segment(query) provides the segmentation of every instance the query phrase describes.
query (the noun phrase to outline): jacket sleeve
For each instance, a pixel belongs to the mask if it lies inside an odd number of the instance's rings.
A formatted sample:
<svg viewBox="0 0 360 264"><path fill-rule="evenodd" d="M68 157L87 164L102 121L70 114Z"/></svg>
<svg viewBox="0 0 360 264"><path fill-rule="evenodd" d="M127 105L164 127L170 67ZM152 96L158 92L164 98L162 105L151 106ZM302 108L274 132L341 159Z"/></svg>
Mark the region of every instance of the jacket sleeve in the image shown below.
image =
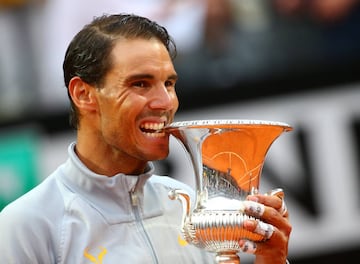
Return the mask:
<svg viewBox="0 0 360 264"><path fill-rule="evenodd" d="M30 263L34 264L39 263L55 263L50 235L47 226L47 221L41 217L41 213L44 209L39 211L38 208L29 208L10 204L8 207L4 208L0 215L0 255L1 263L17 264Z"/></svg>

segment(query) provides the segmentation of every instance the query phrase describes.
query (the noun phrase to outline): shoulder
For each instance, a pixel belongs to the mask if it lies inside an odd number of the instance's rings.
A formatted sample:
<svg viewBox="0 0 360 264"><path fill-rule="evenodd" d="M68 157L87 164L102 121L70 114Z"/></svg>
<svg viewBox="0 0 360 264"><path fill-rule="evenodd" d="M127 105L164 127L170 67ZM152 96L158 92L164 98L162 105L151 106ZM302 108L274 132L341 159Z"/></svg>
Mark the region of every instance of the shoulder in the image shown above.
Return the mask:
<svg viewBox="0 0 360 264"><path fill-rule="evenodd" d="M48 250L45 244L51 242L51 234L49 230L50 223L43 216L43 212L48 209L44 208L40 211L40 206L34 206L31 204L27 204L23 198L23 196L3 209L0 214L0 231L1 235L0 246L0 254L5 261L14 261L15 260L22 263L28 263L40 258L38 257Z"/></svg>
<svg viewBox="0 0 360 264"><path fill-rule="evenodd" d="M33 189L6 206L0 213L0 232L1 236L0 245L0 255L7 260L8 258L14 260L15 256L17 260L23 263L28 263L37 259L46 259L46 261L53 258L51 254L54 250L49 250L49 247L56 247L56 242L53 238L57 236L57 222L61 221L62 207L59 201L59 196L61 198L56 190L56 183L53 178L48 178Z"/></svg>
<svg viewBox="0 0 360 264"><path fill-rule="evenodd" d="M63 203L61 200L61 196L57 190L56 182L54 177L50 176L47 178L37 186L28 192L6 206L0 213L0 233L2 234L17 235L21 234L25 236L29 233L36 233L40 234L54 224L58 218Z"/></svg>
<svg viewBox="0 0 360 264"><path fill-rule="evenodd" d="M51 179L45 179L44 181L34 188L14 201L7 205L0 213L0 228L3 228L3 226L16 226L16 228L20 228L23 226L34 226L34 224L39 222L43 218L47 218L55 209L53 205L55 201L56 197L56 192L54 184Z"/></svg>

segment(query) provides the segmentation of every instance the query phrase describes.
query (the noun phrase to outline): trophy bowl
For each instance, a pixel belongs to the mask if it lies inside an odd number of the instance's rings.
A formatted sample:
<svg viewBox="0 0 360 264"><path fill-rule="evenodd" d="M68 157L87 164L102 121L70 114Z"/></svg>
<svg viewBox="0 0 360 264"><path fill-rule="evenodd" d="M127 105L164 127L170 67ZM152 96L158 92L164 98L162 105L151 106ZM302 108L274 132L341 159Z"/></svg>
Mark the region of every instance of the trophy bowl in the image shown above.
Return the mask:
<svg viewBox="0 0 360 264"><path fill-rule="evenodd" d="M243 229L243 221L255 218L244 213L244 207L243 202L248 195L258 193L261 173L267 153L271 145L283 132L291 131L292 127L285 123L279 122L256 120L221 119L219 120L201 120L174 122L167 127L166 131L177 139L183 146L191 161L194 171L196 190L195 204L193 204L189 195L184 190L174 189L169 192L169 198L180 200L183 206L182 224L181 228L185 240L189 243L205 250L216 253L215 263L240 263L239 251L241 252L240 240L263 241L266 237Z"/></svg>

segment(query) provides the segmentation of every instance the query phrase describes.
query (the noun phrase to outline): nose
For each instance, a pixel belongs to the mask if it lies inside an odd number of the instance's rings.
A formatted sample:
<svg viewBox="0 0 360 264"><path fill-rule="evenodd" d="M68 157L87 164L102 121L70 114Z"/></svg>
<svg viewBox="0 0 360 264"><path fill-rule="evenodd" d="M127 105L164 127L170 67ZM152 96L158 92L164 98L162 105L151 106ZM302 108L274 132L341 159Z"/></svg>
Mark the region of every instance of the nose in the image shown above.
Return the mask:
<svg viewBox="0 0 360 264"><path fill-rule="evenodd" d="M174 88L167 88L165 85L161 84L163 85L158 85L152 89L151 94L152 92L151 96L150 105L149 103L150 108L155 110L158 109L163 110L167 110L176 109L178 105L178 99Z"/></svg>

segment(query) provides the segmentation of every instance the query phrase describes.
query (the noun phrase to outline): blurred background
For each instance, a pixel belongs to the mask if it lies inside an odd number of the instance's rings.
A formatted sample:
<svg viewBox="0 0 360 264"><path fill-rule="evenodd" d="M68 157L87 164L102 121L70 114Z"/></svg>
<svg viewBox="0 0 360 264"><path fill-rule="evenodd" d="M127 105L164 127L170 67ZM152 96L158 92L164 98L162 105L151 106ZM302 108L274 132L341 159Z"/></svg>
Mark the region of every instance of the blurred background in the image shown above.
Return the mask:
<svg viewBox="0 0 360 264"><path fill-rule="evenodd" d="M143 15L155 20L166 27L178 45L178 56L175 63L180 79L176 88L181 102L177 120L230 118L243 119L260 119L286 122L294 127L294 131L283 135L273 144L266 158L261 185L264 192L277 187L284 187L293 225L289 256L291 263L333 263L346 262L360 257L360 123L360 5L358 0L149 0L126 1L105 0L0 0L0 209L40 182L67 158L67 147L75 138L75 134L68 124L68 99L62 76L62 62L66 48L75 33L94 17L107 13L128 12ZM155 164L159 173L168 174L193 185L192 168L181 146L172 139L169 159Z"/></svg>

